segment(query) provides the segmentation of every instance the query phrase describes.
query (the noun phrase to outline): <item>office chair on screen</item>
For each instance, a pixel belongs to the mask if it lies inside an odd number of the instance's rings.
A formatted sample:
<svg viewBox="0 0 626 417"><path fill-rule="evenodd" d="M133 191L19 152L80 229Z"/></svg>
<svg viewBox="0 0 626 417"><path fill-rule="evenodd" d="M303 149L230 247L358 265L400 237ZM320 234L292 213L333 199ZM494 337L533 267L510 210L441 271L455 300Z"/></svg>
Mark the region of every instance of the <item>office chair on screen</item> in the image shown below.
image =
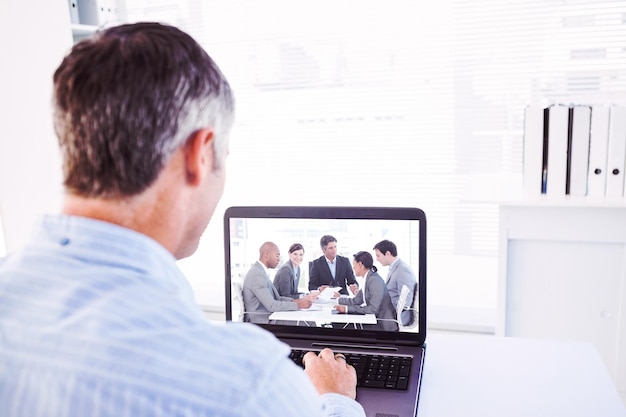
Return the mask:
<svg viewBox="0 0 626 417"><path fill-rule="evenodd" d="M241 283L233 281L232 286L233 296L239 307L238 321L243 323L245 311L243 295L243 287Z"/></svg>
<svg viewBox="0 0 626 417"><path fill-rule="evenodd" d="M267 315L267 312L247 312L245 309L245 304L243 294L243 284L240 282L234 281L231 283L232 289L232 294L234 299L239 307L238 312L237 321L242 322L251 322L249 315Z"/></svg>
<svg viewBox="0 0 626 417"><path fill-rule="evenodd" d="M408 296L410 289L405 285L402 287L398 302L397 309L397 319L399 328L405 330L415 328L418 324L418 310L414 307L417 305L418 293L418 284L416 283L413 289L413 297L412 302L410 306L405 306ZM403 311L408 310L411 312L411 319L407 325L403 325L401 316Z"/></svg>
<svg viewBox="0 0 626 417"><path fill-rule="evenodd" d="M416 305L417 293L417 284L415 284L413 292L414 296L412 301L411 306L405 306L410 290L407 285L403 285L401 289L396 308L396 319L387 319L377 318L378 321L390 320L396 322L400 331L404 330L408 330L413 328L417 326L418 322L417 315L417 310L414 306ZM411 319L408 325L403 325L402 317L402 313L407 310L411 310Z"/></svg>

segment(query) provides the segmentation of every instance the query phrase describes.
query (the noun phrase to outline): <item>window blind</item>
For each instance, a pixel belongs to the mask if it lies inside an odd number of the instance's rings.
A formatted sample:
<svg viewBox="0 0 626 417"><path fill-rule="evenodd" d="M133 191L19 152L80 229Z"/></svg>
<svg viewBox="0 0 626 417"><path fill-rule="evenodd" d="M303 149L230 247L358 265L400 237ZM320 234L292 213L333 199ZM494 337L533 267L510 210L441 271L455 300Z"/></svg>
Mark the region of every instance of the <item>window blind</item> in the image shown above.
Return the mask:
<svg viewBox="0 0 626 417"><path fill-rule="evenodd" d="M228 205L329 205L416 206L424 209L428 217L429 281L429 308L441 313L472 309L486 311L495 324L498 239L498 201L521 194L524 107L531 102L588 104L624 101L626 89L626 1L534 0L442 0L427 4L406 0L368 1L199 1L165 1L125 0L126 20L160 20L175 24L191 33L218 63L231 83L237 100L237 119L231 138L226 191L196 255L180 262L195 289L199 303L222 308L225 296L212 285L224 277L221 214ZM473 316L464 313L457 322L471 321Z"/></svg>

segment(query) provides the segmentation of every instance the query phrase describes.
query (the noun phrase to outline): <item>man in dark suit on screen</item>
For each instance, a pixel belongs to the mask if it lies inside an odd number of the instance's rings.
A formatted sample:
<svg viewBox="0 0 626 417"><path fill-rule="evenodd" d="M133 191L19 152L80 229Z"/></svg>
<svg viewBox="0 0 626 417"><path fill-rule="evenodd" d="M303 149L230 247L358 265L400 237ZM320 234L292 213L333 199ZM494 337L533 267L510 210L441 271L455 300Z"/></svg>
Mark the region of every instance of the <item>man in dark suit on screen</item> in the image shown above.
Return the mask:
<svg viewBox="0 0 626 417"><path fill-rule="evenodd" d="M358 285L349 259L345 257L337 255L337 239L330 235L325 235L320 239L320 244L323 254L321 257L313 261L310 269L309 290L313 291L317 290L322 291L328 286L335 287L341 287L340 294L348 295L348 287L353 294L358 293Z"/></svg>

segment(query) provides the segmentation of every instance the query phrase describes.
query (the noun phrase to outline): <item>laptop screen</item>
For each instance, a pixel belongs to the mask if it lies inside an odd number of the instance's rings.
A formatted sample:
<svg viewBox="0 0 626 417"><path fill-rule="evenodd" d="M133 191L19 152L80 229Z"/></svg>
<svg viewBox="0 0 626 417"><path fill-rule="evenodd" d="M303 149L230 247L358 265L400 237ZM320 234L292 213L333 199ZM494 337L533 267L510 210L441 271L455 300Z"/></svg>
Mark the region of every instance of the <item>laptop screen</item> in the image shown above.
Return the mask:
<svg viewBox="0 0 626 417"><path fill-rule="evenodd" d="M250 321L277 333L289 333L317 336L321 333L331 336L359 338L364 336L379 339L423 341L425 337L426 263L426 218L422 210L413 208L339 207L232 207L226 210L224 219L226 270L226 319L234 321ZM293 285L292 291L280 297L299 298L312 291L318 298L309 308L287 311L273 311L274 307L265 306L256 299L251 278L245 279L253 267L266 272L277 290L285 291L285 285ZM413 284L405 279L407 294L401 294L401 286L387 285L390 268L394 267L389 258L378 260L375 246L381 241L391 241L395 247L397 257L404 264L405 274L408 267L414 274ZM366 285L363 270L354 271L352 262L358 252L367 252L379 277L371 277L370 285ZM280 260L275 267L266 269L259 266L260 248L267 242L275 243L280 253ZM336 247L336 267L330 268L321 246L321 238L330 236ZM331 274L347 274L346 291L340 291ZM290 259L289 249L300 248L301 258ZM333 304L348 304L347 314L340 314ZM318 294L319 287L327 284L331 289ZM280 272L280 282L276 276L284 265L290 270ZM403 306L398 314L399 297ZM264 285L260 277L256 285ZM356 282L356 286L349 287L349 282Z"/></svg>

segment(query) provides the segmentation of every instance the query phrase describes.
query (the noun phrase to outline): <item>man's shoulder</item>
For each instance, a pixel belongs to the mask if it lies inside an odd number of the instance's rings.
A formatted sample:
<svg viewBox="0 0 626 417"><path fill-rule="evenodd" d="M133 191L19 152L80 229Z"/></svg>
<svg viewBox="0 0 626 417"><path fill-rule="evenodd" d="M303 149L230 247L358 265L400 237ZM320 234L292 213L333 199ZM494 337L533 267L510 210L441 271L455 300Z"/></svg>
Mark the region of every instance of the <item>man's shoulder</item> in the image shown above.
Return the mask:
<svg viewBox="0 0 626 417"><path fill-rule="evenodd" d="M248 270L245 276L245 278L247 278L251 276L258 276L262 270L262 269L258 262L255 261Z"/></svg>
<svg viewBox="0 0 626 417"><path fill-rule="evenodd" d="M409 264L402 259L400 257L398 260L398 268L410 273L413 274L413 270Z"/></svg>
<svg viewBox="0 0 626 417"><path fill-rule="evenodd" d="M344 256L338 255L337 256L338 262L348 263L349 264L351 262L349 258Z"/></svg>
<svg viewBox="0 0 626 417"><path fill-rule="evenodd" d="M325 262L325 258L323 254L322 256L321 256L317 258L312 261L313 264L321 264L319 263Z"/></svg>

